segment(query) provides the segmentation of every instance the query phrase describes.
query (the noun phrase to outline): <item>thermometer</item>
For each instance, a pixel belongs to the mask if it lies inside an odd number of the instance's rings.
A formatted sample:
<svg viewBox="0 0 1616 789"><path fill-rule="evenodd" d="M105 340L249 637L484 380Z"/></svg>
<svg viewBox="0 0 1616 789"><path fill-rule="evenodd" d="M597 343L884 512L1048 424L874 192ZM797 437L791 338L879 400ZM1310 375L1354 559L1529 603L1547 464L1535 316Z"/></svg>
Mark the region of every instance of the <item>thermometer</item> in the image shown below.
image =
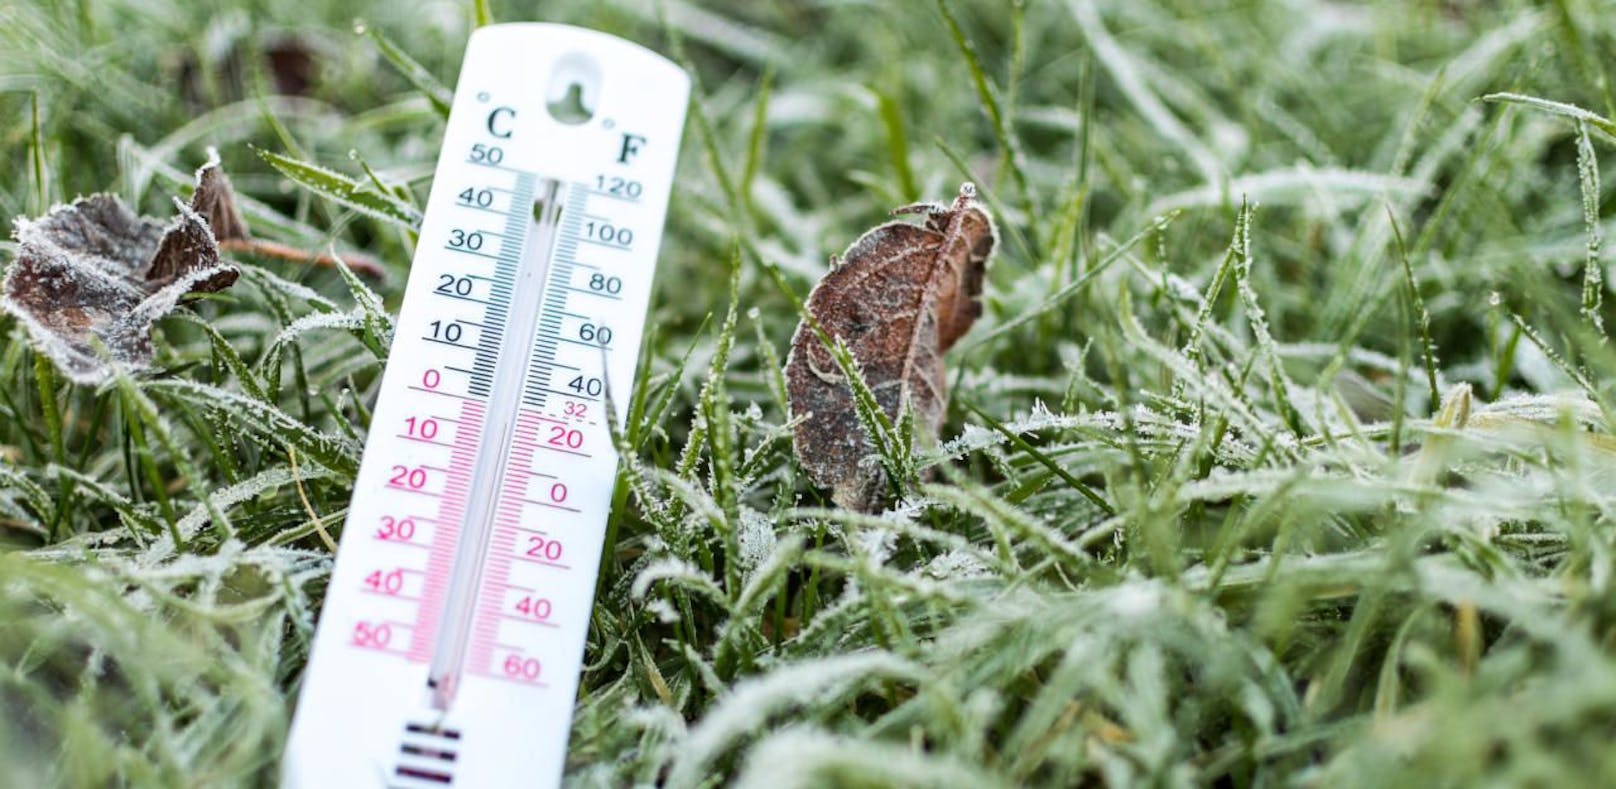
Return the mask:
<svg viewBox="0 0 1616 789"><path fill-rule="evenodd" d="M641 47L595 31L554 24L504 24L479 28L470 39L352 499L283 760L283 787L552 787L560 782L617 462L609 427L608 385L622 403L635 368L688 100L689 77L673 63Z"/></svg>

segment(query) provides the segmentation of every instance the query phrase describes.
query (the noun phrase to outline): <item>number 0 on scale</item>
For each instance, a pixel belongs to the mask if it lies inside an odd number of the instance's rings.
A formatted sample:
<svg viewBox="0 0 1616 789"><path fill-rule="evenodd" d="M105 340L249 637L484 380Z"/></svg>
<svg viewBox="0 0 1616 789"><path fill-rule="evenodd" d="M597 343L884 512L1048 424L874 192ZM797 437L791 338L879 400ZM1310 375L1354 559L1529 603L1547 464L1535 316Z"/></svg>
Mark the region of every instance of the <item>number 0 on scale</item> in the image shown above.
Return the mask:
<svg viewBox="0 0 1616 789"><path fill-rule="evenodd" d="M681 136L690 83L682 70L647 49L594 31L545 23L481 27L469 42L366 446L283 762L283 787L490 787L555 785L560 779L617 460L610 438L607 387L618 404L628 400Z"/></svg>

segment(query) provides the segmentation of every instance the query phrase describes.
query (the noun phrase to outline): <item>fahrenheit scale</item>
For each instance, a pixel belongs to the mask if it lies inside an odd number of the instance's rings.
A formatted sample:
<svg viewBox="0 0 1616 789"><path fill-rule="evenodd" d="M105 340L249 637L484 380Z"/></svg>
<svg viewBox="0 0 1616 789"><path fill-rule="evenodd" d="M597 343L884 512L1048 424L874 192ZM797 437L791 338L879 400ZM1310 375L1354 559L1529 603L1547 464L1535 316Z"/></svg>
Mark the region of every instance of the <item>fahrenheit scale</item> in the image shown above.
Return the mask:
<svg viewBox="0 0 1616 789"><path fill-rule="evenodd" d="M633 377L688 99L689 78L671 62L637 45L594 31L552 24L504 24L478 29L468 45L391 350L284 759L284 787L526 787L554 785L560 780L617 460L608 429L607 386L621 404Z"/></svg>

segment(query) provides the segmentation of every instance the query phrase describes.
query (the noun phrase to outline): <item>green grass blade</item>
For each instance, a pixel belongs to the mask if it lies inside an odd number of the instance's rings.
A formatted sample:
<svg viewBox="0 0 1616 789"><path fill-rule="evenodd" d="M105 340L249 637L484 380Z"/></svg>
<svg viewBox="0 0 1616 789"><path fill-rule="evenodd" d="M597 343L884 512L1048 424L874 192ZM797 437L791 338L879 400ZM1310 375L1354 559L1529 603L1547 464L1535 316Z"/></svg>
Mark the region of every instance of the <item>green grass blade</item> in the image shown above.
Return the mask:
<svg viewBox="0 0 1616 789"><path fill-rule="evenodd" d="M370 26L365 33L375 44L385 59L427 100L438 115L446 119L449 115L453 97L451 90L439 81L423 66L378 29ZM486 0L476 0L478 28L488 24Z"/></svg>
<svg viewBox="0 0 1616 789"><path fill-rule="evenodd" d="M366 184L326 168L260 149L258 155L284 175L300 185L323 197L367 216L395 225L411 232L418 232L422 217L419 210L394 196L377 190Z"/></svg>

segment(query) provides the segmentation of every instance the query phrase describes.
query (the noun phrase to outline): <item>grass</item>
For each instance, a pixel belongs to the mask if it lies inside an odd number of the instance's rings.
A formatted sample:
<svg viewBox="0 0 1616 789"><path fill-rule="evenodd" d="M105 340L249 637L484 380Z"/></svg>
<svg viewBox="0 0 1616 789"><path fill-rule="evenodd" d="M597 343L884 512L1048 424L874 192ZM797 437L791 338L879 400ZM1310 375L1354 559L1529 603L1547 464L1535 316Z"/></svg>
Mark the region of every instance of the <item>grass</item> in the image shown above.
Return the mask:
<svg viewBox="0 0 1616 789"><path fill-rule="evenodd" d="M442 126L438 110L474 16L571 22L626 36L683 60L699 78L652 314L573 735L568 775L574 786L1134 785L1333 786L1609 785L1616 777L1616 399L1609 237L1615 230L1616 9L1606 0L1340 4L942 0L936 3L500 2L420 6L335 0L234 4L23 0L0 11L0 215L29 216L80 193L110 190L155 213L184 191L207 146L219 147L257 234L302 247L363 249L392 268L376 287L276 261L243 261L243 282L161 324L158 371L93 390L64 384L8 318L0 332L0 785L270 785L356 464ZM997 215L1002 237L982 322L952 355L952 411L940 442L893 443L908 500L880 517L834 510L793 465L779 370L797 308L827 259L897 204L947 197L973 179ZM283 96L258 53L289 40L319 67L307 96ZM288 179L304 161L339 171L351 184L312 191Z"/></svg>

